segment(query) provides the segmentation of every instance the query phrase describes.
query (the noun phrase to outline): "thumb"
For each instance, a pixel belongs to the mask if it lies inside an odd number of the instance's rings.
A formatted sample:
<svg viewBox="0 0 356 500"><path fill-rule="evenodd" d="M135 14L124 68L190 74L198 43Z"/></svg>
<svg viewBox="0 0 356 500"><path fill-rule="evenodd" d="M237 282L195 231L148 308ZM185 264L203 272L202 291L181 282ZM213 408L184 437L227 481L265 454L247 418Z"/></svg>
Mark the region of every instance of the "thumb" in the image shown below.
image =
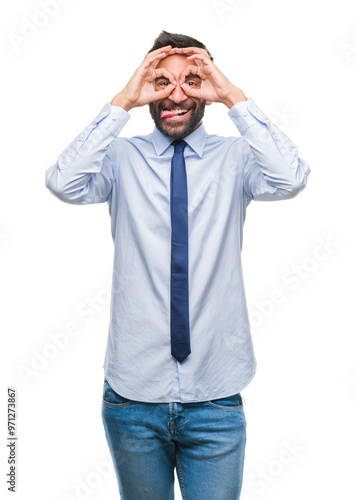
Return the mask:
<svg viewBox="0 0 356 500"><path fill-rule="evenodd" d="M163 99L169 96L175 88L176 86L172 84L169 84L161 90L158 90L154 92L153 102L158 100Z"/></svg>
<svg viewBox="0 0 356 500"><path fill-rule="evenodd" d="M186 83L183 83L180 85L185 94L190 97L201 98L201 91L200 89L196 89L192 87Z"/></svg>

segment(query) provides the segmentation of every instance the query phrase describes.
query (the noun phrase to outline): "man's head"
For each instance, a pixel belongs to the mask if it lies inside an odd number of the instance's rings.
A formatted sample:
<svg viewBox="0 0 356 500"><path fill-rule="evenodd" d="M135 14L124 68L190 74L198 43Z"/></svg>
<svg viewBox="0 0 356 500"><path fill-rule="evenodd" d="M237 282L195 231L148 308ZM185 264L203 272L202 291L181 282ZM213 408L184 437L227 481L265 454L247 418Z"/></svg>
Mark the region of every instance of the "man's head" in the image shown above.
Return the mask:
<svg viewBox="0 0 356 500"><path fill-rule="evenodd" d="M165 135L174 139L181 139L194 131L201 123L205 109L205 105L211 103L201 99L188 97L183 91L178 82L176 87L168 97L166 98L149 104L149 110L157 128ZM207 50L205 46L197 40L191 37L179 34L174 34L162 31L155 41L153 46L148 53L160 48L170 45L174 48L197 47ZM186 55L174 54L161 60L157 67L163 67L170 71L179 83L179 76L188 65L195 65L194 61L187 61ZM186 77L185 82L189 85L199 89L201 82L198 76L190 74ZM169 83L166 78L162 77L155 80L155 85L157 90L163 89ZM209 56L213 61L212 57L208 51Z"/></svg>

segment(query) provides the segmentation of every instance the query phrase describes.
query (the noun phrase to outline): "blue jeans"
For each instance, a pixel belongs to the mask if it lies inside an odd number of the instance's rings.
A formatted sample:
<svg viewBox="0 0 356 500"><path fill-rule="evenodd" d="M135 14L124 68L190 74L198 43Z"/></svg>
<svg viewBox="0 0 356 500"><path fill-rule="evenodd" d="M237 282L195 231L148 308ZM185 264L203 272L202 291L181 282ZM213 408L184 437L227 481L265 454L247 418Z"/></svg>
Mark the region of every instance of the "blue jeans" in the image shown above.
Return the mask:
<svg viewBox="0 0 356 500"><path fill-rule="evenodd" d="M175 466L183 500L239 500L242 482L246 437L246 422L240 393L227 397L211 401L192 403L147 403L127 399L116 393L104 378L102 409L102 419L117 478L122 500L172 500L174 496L174 470Z"/></svg>

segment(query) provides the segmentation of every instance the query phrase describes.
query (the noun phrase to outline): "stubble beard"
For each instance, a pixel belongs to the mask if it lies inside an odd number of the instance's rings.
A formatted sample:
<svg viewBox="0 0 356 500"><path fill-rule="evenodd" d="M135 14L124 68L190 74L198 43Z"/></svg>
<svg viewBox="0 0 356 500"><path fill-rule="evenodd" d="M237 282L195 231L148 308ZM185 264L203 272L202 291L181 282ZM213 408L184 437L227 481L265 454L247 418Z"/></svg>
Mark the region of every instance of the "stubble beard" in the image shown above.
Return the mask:
<svg viewBox="0 0 356 500"><path fill-rule="evenodd" d="M182 122L169 122L161 118L161 115L163 108L155 103L149 103L149 110L156 127L162 134L175 140L182 139L192 133L199 124L204 116L206 102L204 99L198 108L194 102L194 107L191 108L191 115L188 121L182 126Z"/></svg>

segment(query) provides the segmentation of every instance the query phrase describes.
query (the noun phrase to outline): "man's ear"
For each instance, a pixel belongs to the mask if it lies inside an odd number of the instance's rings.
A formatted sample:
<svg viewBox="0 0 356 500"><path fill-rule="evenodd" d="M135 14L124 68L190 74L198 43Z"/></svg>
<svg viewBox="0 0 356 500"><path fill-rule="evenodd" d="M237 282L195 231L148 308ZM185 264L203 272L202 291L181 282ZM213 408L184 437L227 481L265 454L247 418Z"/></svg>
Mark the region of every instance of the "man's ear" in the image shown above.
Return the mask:
<svg viewBox="0 0 356 500"><path fill-rule="evenodd" d="M205 105L206 104L207 105L211 105L212 103L212 101L206 101Z"/></svg>

